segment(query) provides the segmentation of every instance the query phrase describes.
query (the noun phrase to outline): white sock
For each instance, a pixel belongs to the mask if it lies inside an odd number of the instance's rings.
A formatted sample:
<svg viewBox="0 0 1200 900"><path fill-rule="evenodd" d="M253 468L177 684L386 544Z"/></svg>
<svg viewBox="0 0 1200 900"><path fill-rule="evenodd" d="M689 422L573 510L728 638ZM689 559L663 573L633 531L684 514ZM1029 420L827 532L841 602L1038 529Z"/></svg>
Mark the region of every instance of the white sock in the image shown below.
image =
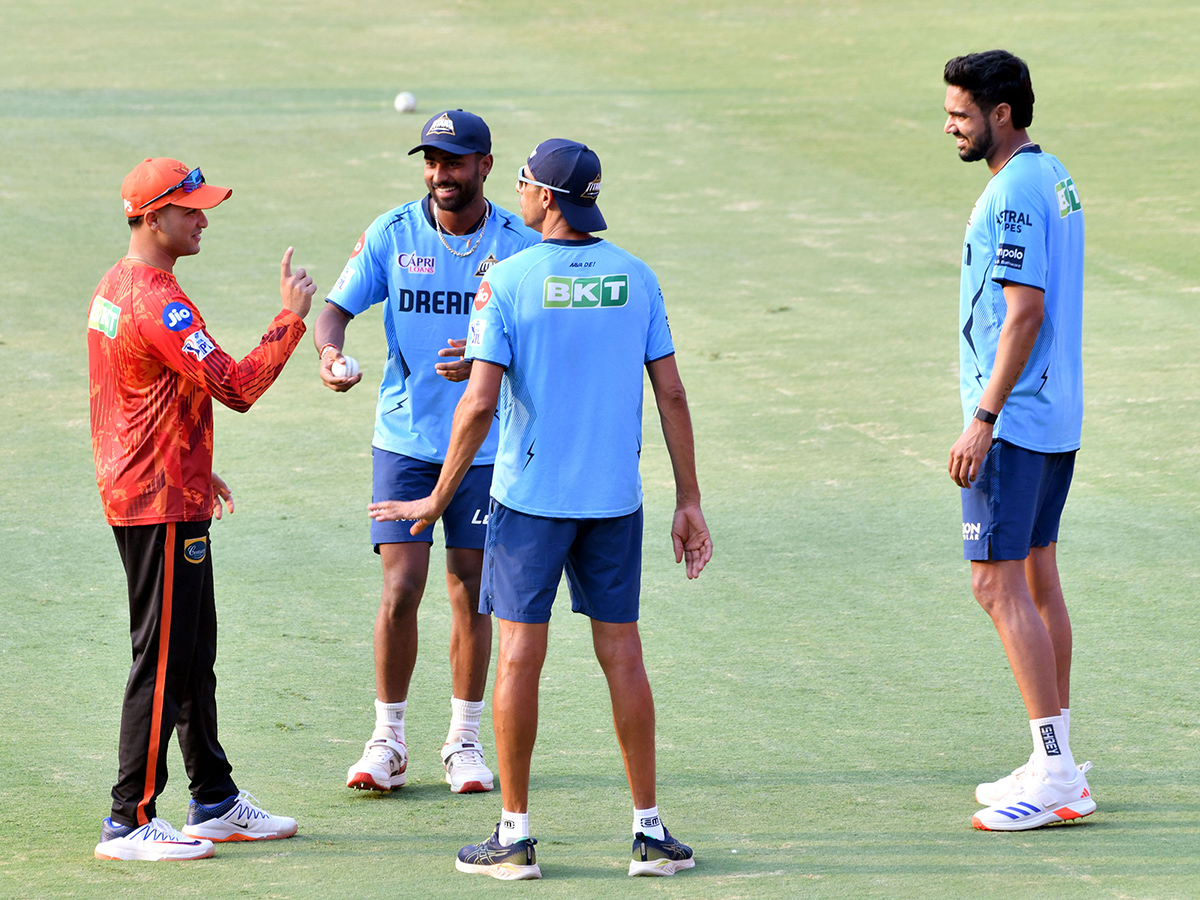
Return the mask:
<svg viewBox="0 0 1200 900"><path fill-rule="evenodd" d="M1063 708L1061 711L1061 715L1063 719L1064 727L1064 741L1069 743L1070 721L1070 708Z"/></svg>
<svg viewBox="0 0 1200 900"><path fill-rule="evenodd" d="M451 697L452 715L446 743L453 743L465 740L478 741L481 715L484 708L484 701L466 701Z"/></svg>
<svg viewBox="0 0 1200 900"><path fill-rule="evenodd" d="M640 833L660 841L665 838L665 831L660 818L658 807L654 806L647 809L639 809L635 808L633 820L633 832L635 836Z"/></svg>
<svg viewBox="0 0 1200 900"><path fill-rule="evenodd" d="M528 813L513 813L502 809L502 814L498 832L500 843L504 846L509 846L516 842L529 837Z"/></svg>
<svg viewBox="0 0 1200 900"><path fill-rule="evenodd" d="M1074 760L1067 741L1067 732L1061 715L1030 720L1030 724L1034 747L1034 763L1053 777L1066 781L1073 781L1076 774Z"/></svg>
<svg viewBox="0 0 1200 900"><path fill-rule="evenodd" d="M407 701L396 703L385 703L376 698L375 702L376 714L376 731L383 729L390 729L393 734L393 739L402 744L406 744L404 719Z"/></svg>

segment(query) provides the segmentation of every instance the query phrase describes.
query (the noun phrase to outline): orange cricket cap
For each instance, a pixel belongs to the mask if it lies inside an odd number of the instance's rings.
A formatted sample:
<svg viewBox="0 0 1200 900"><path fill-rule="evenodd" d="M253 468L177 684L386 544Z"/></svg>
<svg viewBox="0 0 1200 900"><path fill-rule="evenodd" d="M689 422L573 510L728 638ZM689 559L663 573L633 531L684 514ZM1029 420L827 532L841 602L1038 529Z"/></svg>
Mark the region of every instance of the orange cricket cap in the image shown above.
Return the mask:
<svg viewBox="0 0 1200 900"><path fill-rule="evenodd" d="M141 216L148 211L172 205L195 209L212 209L232 195L232 189L206 184L199 168L190 170L180 161L169 158L147 158L130 172L124 179L121 190L126 218Z"/></svg>

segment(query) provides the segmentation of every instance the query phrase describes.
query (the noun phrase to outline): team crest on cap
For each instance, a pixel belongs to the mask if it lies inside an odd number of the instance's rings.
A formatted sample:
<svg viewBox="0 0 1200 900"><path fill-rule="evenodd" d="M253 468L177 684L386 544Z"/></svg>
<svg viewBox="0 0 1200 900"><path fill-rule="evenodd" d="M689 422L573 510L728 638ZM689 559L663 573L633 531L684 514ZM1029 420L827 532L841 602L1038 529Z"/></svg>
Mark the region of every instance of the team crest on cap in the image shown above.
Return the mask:
<svg viewBox="0 0 1200 900"><path fill-rule="evenodd" d="M127 214L133 211L133 206L130 200L123 198L124 208Z"/></svg>
<svg viewBox="0 0 1200 900"><path fill-rule="evenodd" d="M474 277L484 277L493 265L495 265L498 261L494 254L490 253L485 259L481 261L477 269L474 274Z"/></svg>
<svg viewBox="0 0 1200 900"><path fill-rule="evenodd" d="M447 113L444 113L431 123L426 132L426 138L437 134L442 134L455 135L454 123Z"/></svg>
<svg viewBox="0 0 1200 900"><path fill-rule="evenodd" d="M601 179L599 176L594 180L592 181L582 193L583 198L595 199L599 195L601 188Z"/></svg>

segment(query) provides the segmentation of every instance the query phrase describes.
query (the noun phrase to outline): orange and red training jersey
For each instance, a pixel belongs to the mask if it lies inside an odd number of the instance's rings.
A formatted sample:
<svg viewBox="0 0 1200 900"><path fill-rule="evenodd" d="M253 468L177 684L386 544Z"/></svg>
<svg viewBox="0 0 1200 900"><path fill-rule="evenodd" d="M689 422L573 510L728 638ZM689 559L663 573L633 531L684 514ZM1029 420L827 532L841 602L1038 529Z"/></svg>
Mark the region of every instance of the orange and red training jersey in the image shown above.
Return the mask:
<svg viewBox="0 0 1200 900"><path fill-rule="evenodd" d="M203 320L172 274L126 257L106 273L93 296L88 322L91 428L98 483L108 523L125 526L180 521L201 521L212 517L213 397L234 410L245 412L276 379L306 330L301 318L287 310L280 311L257 347L239 362L223 351L207 334Z"/></svg>

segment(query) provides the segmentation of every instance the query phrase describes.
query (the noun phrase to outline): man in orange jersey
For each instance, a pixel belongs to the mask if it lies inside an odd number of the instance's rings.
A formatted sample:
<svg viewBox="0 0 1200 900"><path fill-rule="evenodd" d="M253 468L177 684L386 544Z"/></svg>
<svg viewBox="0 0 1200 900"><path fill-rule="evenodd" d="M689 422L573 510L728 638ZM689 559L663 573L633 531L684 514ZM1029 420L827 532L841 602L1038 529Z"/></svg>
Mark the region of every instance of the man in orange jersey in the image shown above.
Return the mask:
<svg viewBox="0 0 1200 900"><path fill-rule="evenodd" d="M301 339L315 286L303 269L291 272L292 247L282 257L280 288L283 306L257 347L239 362L224 352L208 334L202 316L177 283L172 269L178 258L196 254L207 219L204 212L227 199L233 191L206 184L202 173L171 158L146 159L129 173L122 186L125 213L131 229L129 252L102 279L93 297L88 320L91 429L99 490L127 574L133 659L122 708L118 778L95 857L105 859L195 859L213 855L213 841L284 838L296 833L296 820L267 813L231 779L231 767L218 740L215 689L216 622L209 531L212 517L234 509L231 490L212 470L213 427L212 398L243 413L272 385ZM167 784L166 747L174 730L178 735L193 798L182 834L156 815L155 800Z"/></svg>

